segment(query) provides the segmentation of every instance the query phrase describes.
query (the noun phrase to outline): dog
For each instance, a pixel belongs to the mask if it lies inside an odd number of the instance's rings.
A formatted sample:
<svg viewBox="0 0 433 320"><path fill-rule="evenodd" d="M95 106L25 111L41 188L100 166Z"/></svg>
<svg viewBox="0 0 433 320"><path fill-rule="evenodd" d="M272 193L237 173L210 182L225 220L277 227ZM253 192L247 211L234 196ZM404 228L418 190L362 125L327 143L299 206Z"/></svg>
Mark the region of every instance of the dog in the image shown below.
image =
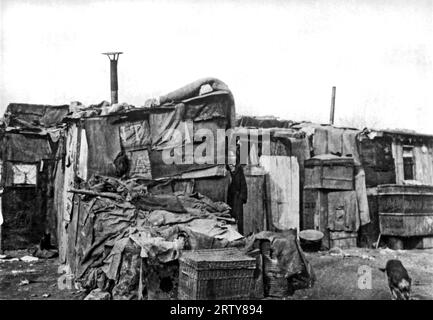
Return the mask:
<svg viewBox="0 0 433 320"><path fill-rule="evenodd" d="M409 276L407 271L403 265L400 260L392 259L387 261L385 268L380 268L381 271L386 272L388 283L391 293L393 300L410 300L411 288L411 284L412 280Z"/></svg>

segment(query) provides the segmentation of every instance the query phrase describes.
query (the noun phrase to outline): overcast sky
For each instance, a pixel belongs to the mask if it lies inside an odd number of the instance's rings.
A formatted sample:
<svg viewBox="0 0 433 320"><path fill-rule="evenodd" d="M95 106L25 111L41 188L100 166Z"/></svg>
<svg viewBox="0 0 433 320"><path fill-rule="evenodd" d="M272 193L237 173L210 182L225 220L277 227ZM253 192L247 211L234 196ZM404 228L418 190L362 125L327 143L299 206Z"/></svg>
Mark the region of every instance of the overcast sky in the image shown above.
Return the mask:
<svg viewBox="0 0 433 320"><path fill-rule="evenodd" d="M227 83L235 97L237 113L251 115L274 115L285 119L313 121L323 123L328 122L332 85L337 87L335 120L337 125L366 124L379 128L406 128L433 134L433 67L433 2L425 0L411 1L407 0L323 1L306 0L298 1L237 1L233 0L219 1L118 1L96 0L91 1L1 0L1 51L0 94L1 114L9 102L60 104L78 101L88 104L110 99L108 59L101 52L118 50L124 52L119 61L119 101L141 106L147 98L166 93L202 77L216 77Z"/></svg>

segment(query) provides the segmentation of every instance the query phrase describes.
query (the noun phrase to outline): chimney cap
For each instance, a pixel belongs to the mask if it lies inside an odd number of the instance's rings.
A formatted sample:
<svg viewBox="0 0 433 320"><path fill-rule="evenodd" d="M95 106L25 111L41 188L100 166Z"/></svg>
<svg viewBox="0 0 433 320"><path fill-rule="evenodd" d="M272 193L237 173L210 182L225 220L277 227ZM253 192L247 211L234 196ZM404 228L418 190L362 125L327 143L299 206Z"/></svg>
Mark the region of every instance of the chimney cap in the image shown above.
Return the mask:
<svg viewBox="0 0 433 320"><path fill-rule="evenodd" d="M107 55L111 62L112 61L117 61L119 57L119 55L123 53L124 52L105 52L107 53L102 53L103 55Z"/></svg>

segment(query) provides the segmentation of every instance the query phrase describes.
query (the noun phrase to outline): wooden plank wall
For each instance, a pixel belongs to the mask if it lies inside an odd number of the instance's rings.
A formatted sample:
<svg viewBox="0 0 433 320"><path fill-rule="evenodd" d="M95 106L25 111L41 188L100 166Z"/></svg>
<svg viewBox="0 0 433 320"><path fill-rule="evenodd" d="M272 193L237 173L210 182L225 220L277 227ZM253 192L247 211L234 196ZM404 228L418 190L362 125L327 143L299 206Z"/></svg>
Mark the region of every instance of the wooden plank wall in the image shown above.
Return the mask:
<svg viewBox="0 0 433 320"><path fill-rule="evenodd" d="M394 142L392 144L392 150L393 156L395 163L396 183L398 184L402 184L404 179L403 160L403 152L402 145Z"/></svg>
<svg viewBox="0 0 433 320"><path fill-rule="evenodd" d="M429 185L433 185L433 146L430 142L426 147L426 149L419 145L414 145L415 174L415 180L419 181L420 183ZM393 157L395 161L396 183L399 184L403 184L404 179L403 156L403 145L397 142L393 142L392 147Z"/></svg>
<svg viewBox="0 0 433 320"><path fill-rule="evenodd" d="M264 155L260 157L260 165L269 173L269 177L268 181L270 193L267 195L270 202L270 206L272 221L273 225L277 228L285 230L293 228L299 229L300 216L299 199L299 166L296 157L278 156L266 156Z"/></svg>
<svg viewBox="0 0 433 320"><path fill-rule="evenodd" d="M59 173L59 178L63 178L63 188L58 196L62 198L57 200L58 206L57 219L58 217L58 235L59 259L61 263L67 262L68 242L68 225L71 221L71 217L73 208L73 194L68 192L68 190L75 187L75 179L79 154L79 147L80 149L79 139L81 136L81 132L76 124L72 124L69 128L66 137L66 147L65 166L63 176ZM60 167L56 170L62 170Z"/></svg>
<svg viewBox="0 0 433 320"><path fill-rule="evenodd" d="M426 148L422 148L422 146L415 146L414 150L415 164L415 174L416 180L420 181L421 183L429 185L433 185L433 149L431 143L428 147L426 144Z"/></svg>
<svg viewBox="0 0 433 320"><path fill-rule="evenodd" d="M248 195L247 201L243 209L244 214L243 227L244 235L247 235L251 233L257 233L266 230L266 211L267 213L266 204L266 189L265 182L266 172L261 167L250 166L252 167L246 167L245 172L244 171L247 185Z"/></svg>

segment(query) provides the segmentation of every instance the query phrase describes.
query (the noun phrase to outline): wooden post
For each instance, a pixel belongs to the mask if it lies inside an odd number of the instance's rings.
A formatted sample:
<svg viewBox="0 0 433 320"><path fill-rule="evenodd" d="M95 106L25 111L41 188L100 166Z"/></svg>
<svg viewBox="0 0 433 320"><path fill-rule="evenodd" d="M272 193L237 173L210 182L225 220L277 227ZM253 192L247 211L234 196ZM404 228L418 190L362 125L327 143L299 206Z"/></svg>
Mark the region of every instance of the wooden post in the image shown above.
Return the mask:
<svg viewBox="0 0 433 320"><path fill-rule="evenodd" d="M4 221L2 214L2 202L3 188L0 188L0 254L4 253L3 252L2 247L2 225Z"/></svg>
<svg viewBox="0 0 433 320"><path fill-rule="evenodd" d="M330 124L333 125L334 123L335 104L336 88L334 85L332 88L332 96L331 103L330 120Z"/></svg>

